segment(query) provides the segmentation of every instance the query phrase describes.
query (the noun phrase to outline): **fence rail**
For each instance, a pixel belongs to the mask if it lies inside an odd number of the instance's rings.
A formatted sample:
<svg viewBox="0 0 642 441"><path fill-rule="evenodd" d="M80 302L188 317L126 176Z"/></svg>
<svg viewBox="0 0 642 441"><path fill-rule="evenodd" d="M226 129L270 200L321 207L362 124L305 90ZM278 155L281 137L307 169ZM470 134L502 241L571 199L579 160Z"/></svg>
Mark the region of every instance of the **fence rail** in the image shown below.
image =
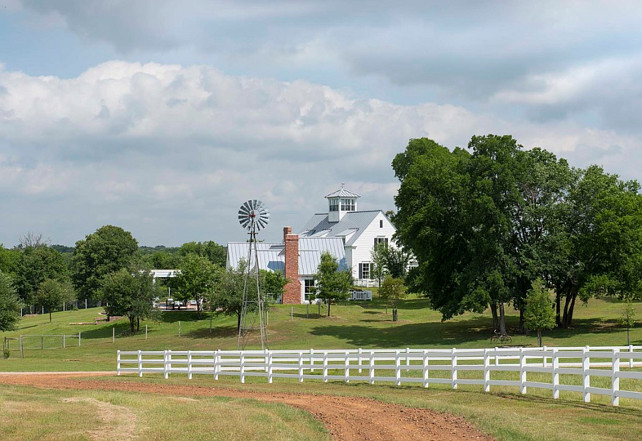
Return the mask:
<svg viewBox="0 0 642 441"><path fill-rule="evenodd" d="M642 399L642 391L624 390L620 386L620 379L634 380L636 388L642 390L642 372L634 369L642 367L642 346L594 347L456 349L378 349L320 350L176 351L172 350L150 351L117 351L117 374L135 373L142 377L144 373L163 374L166 379L171 374L186 374L190 379L195 375L209 375L218 380L220 375L238 376L242 384L249 376L266 377L269 384L276 378L292 378L301 382L307 379L348 381L392 382L397 385L419 383L426 387L432 384L449 384L454 390L460 385L480 385L488 393L492 386L517 386L524 395L529 388L550 389L554 399L559 398L560 391L581 392L584 402L590 402L591 394L610 396L612 405L619 406L619 398ZM518 374L518 380L492 379L492 373L511 372ZM590 383L594 377L606 379L608 387L596 387ZM538 374L537 380L543 376L551 381L530 381L529 374ZM570 377L579 379L566 382Z"/></svg>

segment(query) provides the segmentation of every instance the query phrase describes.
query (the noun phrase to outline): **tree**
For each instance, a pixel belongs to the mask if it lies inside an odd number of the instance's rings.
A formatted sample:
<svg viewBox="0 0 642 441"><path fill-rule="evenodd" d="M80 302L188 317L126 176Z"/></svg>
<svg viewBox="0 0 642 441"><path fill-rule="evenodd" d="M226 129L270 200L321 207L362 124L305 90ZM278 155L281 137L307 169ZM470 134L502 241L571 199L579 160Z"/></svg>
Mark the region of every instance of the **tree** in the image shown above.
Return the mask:
<svg viewBox="0 0 642 441"><path fill-rule="evenodd" d="M386 271L394 278L401 279L405 278L407 272L408 264L410 260L410 254L401 248L399 247L389 246L384 243L383 255Z"/></svg>
<svg viewBox="0 0 642 441"><path fill-rule="evenodd" d="M246 260L242 259L239 263L238 268L219 268L218 283L215 284L210 294L210 307L213 309L219 308L226 315L231 316L236 315L237 319L237 333L240 331L243 302L243 292L245 280L245 273L247 266ZM249 283L248 288L249 295L253 294L256 295L255 288L256 283Z"/></svg>
<svg viewBox="0 0 642 441"><path fill-rule="evenodd" d="M261 284L262 289L266 295L266 299L269 297L272 301L282 296L284 292L284 288L287 283L287 279L285 277L282 272L276 271L260 270Z"/></svg>
<svg viewBox="0 0 642 441"><path fill-rule="evenodd" d="M52 319L52 313L53 309L60 306L64 300L70 296L65 292L69 287L54 279L47 279L40 284L35 299L36 303L44 307L48 311L51 324Z"/></svg>
<svg viewBox="0 0 642 441"><path fill-rule="evenodd" d="M18 294L24 303L30 305L34 303L39 288L45 280L51 279L63 282L69 278L68 268L65 260L61 253L49 246L45 245L40 245L36 247L30 246L22 247L15 274L15 283Z"/></svg>
<svg viewBox="0 0 642 441"><path fill-rule="evenodd" d="M130 233L117 226L106 225L100 228L83 240L77 241L72 259L72 280L80 298L91 299L100 291L105 276L129 266L138 248L137 242Z"/></svg>
<svg viewBox="0 0 642 441"><path fill-rule="evenodd" d="M9 331L15 329L15 326L20 319L22 305L14 287L10 276L1 271L0 272L0 331Z"/></svg>
<svg viewBox="0 0 642 441"><path fill-rule="evenodd" d="M379 291L379 294L382 299L389 301L392 307L393 321L397 321L398 317L397 309L398 301L406 297L406 288L403 279L399 278L395 278L389 275L384 278L384 280Z"/></svg>
<svg viewBox="0 0 642 441"><path fill-rule="evenodd" d="M546 289L542 279L539 278L532 282L532 286L527 295L525 302L525 312L524 310L525 323L528 328L537 330L538 336L538 346L542 347L542 342L541 333L542 329L551 329L556 326L555 317L554 305L550 298L550 291Z"/></svg>
<svg viewBox="0 0 642 441"><path fill-rule="evenodd" d="M20 258L20 251L16 249L6 249L0 243L0 270L6 274L15 274L17 269Z"/></svg>
<svg viewBox="0 0 642 441"><path fill-rule="evenodd" d="M107 274L101 284L100 294L100 298L107 303L105 310L109 316L124 316L128 317L130 324L130 331L133 333L140 328L140 319L144 319L151 316L153 309L153 300L156 295L155 288L153 282L153 276L149 271L133 265L130 269L123 269Z"/></svg>
<svg viewBox="0 0 642 441"><path fill-rule="evenodd" d="M330 306L332 301L343 300L347 298L352 282L352 277L349 271L338 270L338 264L337 259L332 256L329 253L325 252L321 254L321 259L318 267L318 271L315 276L316 282L317 296L325 301L328 306L328 310L327 315L330 316Z"/></svg>
<svg viewBox="0 0 642 441"><path fill-rule="evenodd" d="M185 243L179 248L178 252L180 256L186 256L189 254L196 254L200 256L205 257L211 262L222 267L226 266L227 251L225 247L213 241L206 241L204 242L191 242Z"/></svg>
<svg viewBox="0 0 642 441"><path fill-rule="evenodd" d="M627 332L627 345L630 345L630 328L635 327L635 317L636 313L633 304L630 299L626 299L624 309L621 316L618 321L621 326L626 328Z"/></svg>
<svg viewBox="0 0 642 441"><path fill-rule="evenodd" d="M373 246L371 253L371 258L372 262L371 273L378 282L378 287L381 288L382 281L387 273L386 266L386 259L387 245L383 241Z"/></svg>
<svg viewBox="0 0 642 441"><path fill-rule="evenodd" d="M208 296L217 280L217 266L209 261L206 257L191 253L185 256L181 265L180 270L173 282L176 289L177 298L186 302L190 300L196 300L197 306L197 311L199 318L203 301Z"/></svg>

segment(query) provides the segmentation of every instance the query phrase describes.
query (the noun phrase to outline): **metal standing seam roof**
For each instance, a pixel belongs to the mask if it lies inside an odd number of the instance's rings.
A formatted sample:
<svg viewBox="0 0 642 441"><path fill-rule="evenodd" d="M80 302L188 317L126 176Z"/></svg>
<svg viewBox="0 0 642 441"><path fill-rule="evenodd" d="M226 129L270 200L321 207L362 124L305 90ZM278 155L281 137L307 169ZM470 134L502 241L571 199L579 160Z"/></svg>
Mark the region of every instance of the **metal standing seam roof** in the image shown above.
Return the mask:
<svg viewBox="0 0 642 441"><path fill-rule="evenodd" d="M343 240L339 238L299 238L299 276L311 276L316 274L322 253L327 251L338 260L340 270L347 270ZM259 264L260 269L284 272L285 263L284 248L284 243L257 243L257 248ZM227 266L237 268L241 259L248 259L248 248L249 244L245 242L228 243ZM250 260L254 260L253 254Z"/></svg>
<svg viewBox="0 0 642 441"><path fill-rule="evenodd" d="M361 196L355 193L349 191L345 189L343 184L342 184L340 189L336 191L325 196L325 198L334 198L338 197L349 198L357 198L361 197Z"/></svg>
<svg viewBox="0 0 642 441"><path fill-rule="evenodd" d="M345 242L345 246L351 246L365 230L374 220L378 214L383 212L380 210L373 210L371 211L361 211L347 212L339 222L328 222L328 213L317 213L304 225L303 232L299 233L299 237L311 237L321 231L329 231L325 236L326 238L339 237L345 236L349 229L355 233Z"/></svg>

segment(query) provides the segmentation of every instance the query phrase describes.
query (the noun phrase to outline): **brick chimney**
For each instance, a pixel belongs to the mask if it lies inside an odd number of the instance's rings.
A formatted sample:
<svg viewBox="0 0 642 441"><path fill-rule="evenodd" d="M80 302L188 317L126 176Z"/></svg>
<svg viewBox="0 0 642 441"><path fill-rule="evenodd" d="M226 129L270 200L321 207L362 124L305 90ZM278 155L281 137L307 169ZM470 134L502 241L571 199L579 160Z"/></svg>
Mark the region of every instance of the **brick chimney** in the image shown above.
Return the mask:
<svg viewBox="0 0 642 441"><path fill-rule="evenodd" d="M286 304L301 304L301 284L298 278L299 272L298 266L299 250L299 238L297 234L292 234L292 230L291 227L284 227L283 234L285 261L285 277L290 281L284 286L283 303Z"/></svg>

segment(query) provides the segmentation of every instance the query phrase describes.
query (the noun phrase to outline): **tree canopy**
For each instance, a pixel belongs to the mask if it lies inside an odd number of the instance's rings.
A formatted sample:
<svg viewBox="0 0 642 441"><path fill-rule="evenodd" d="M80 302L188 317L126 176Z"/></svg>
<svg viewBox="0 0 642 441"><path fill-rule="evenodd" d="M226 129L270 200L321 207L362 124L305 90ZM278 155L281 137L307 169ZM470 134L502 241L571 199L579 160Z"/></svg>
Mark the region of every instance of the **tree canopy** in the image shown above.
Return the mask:
<svg viewBox="0 0 642 441"><path fill-rule="evenodd" d="M197 310L199 317L202 308L203 300L208 297L218 279L218 266L210 262L207 257L202 256L192 253L185 255L180 268L180 272L174 280L174 285L176 289L174 296L183 301L196 300L197 304Z"/></svg>
<svg viewBox="0 0 642 441"><path fill-rule="evenodd" d="M137 242L130 233L117 226L106 225L89 235L83 240L77 241L72 259L72 279L80 298L93 299L101 288L104 277L109 274L128 267L138 248Z"/></svg>
<svg viewBox="0 0 642 441"><path fill-rule="evenodd" d="M537 278L532 284L531 288L528 292L525 301L525 309L524 313L526 326L530 329L535 329L538 333L538 346L542 347L541 331L545 329L552 329L555 325L555 314L553 308L553 303L550 297L550 292L545 288L542 278Z"/></svg>
<svg viewBox="0 0 642 441"><path fill-rule="evenodd" d="M41 245L37 246L27 246L21 249L15 272L15 283L17 291L21 299L24 303L29 305L34 304L39 288L44 281L50 279L62 282L68 280L69 276L68 268L65 260L61 253L46 245Z"/></svg>
<svg viewBox="0 0 642 441"><path fill-rule="evenodd" d="M392 166L401 183L395 202L398 208L395 218L398 241L416 256L419 266L412 271L411 283L414 290L426 293L445 320L465 311L480 312L490 306L493 313L496 329L505 334L504 305L510 303L519 309L522 327L526 293L535 278L542 277L546 284L556 290L559 306L563 297L565 308L558 318L559 326L570 326L576 298L581 295L583 300L599 292L621 293L640 290L641 261L642 205L636 182L623 182L595 165L583 170L571 169L567 162L542 149L525 150L510 136L473 136L466 150L458 148L451 151L429 139L412 139L404 152L394 158Z"/></svg>
<svg viewBox="0 0 642 441"><path fill-rule="evenodd" d="M100 294L100 298L107 303L105 310L109 316L124 316L128 317L130 324L130 329L132 333L139 328L140 320L149 317L153 310L153 300L155 297L155 288L153 282L153 275L148 271L137 266L133 266L128 269L123 268L115 272L107 274L101 284Z"/></svg>
<svg viewBox="0 0 642 441"><path fill-rule="evenodd" d="M330 306L332 301L343 300L347 298L352 282L352 274L348 271L343 271L338 269L338 260L327 252L321 253L321 258L316 276L316 284L317 296L326 302L328 306L328 310L327 315L330 316Z"/></svg>
<svg viewBox="0 0 642 441"><path fill-rule="evenodd" d="M0 331L8 331L13 330L20 319L21 314L20 312L22 305L14 287L10 276L1 271L0 272Z"/></svg>

